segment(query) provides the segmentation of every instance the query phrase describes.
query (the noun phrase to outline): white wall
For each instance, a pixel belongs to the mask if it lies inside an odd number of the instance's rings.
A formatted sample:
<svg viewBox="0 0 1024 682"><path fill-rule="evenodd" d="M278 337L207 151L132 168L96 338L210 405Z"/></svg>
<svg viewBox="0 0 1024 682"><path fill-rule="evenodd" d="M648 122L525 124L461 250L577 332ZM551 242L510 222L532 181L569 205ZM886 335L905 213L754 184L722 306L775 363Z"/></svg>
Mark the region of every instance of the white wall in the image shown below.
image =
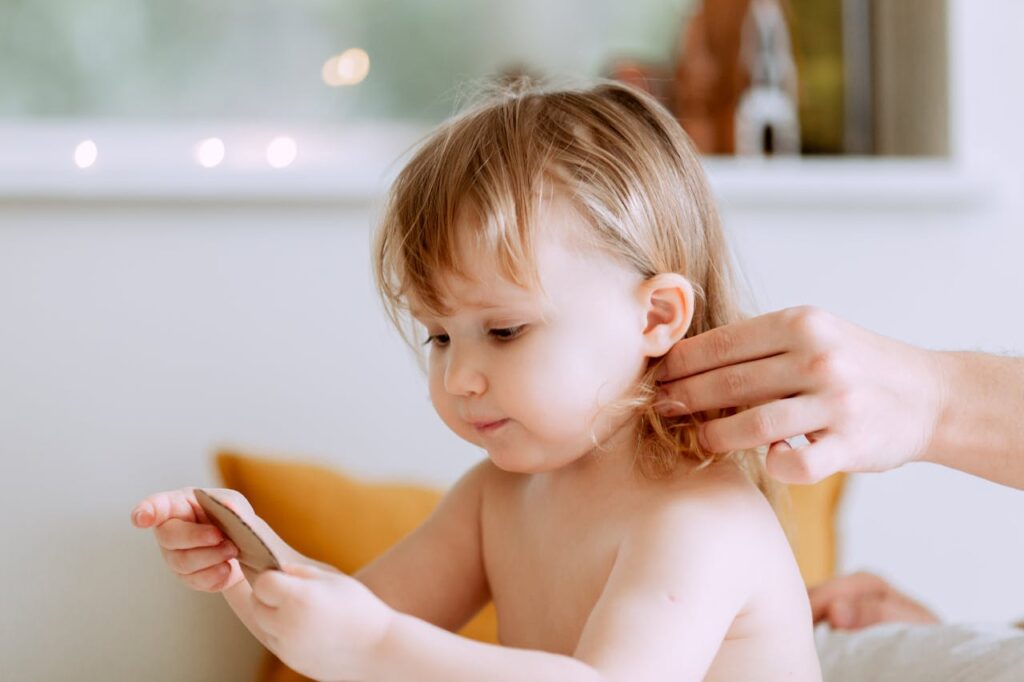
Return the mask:
<svg viewBox="0 0 1024 682"><path fill-rule="evenodd" d="M220 201L171 199L27 200L0 198L0 450L4 487L0 528L5 549L0 564L0 680L96 679L197 680L249 679L259 650L218 597L190 592L170 578L150 537L129 527L128 511L139 498L156 490L215 483L209 457L218 444L247 446L269 454L297 454L367 475L403 477L442 485L450 481L478 455L447 432L431 411L423 382L397 337L387 326L372 289L367 256L373 206L347 201ZM1006 65L1023 63L1024 8L1012 0L986 3L953 2L954 118L958 167L983 188L955 200L869 202L885 192L878 181L861 195L833 183L835 199L801 198L799 187L774 200L738 190L735 169L711 164L735 245L765 309L812 302L885 334L935 348L972 348L1023 354L1024 142L1018 126L1024 103L1007 78ZM1024 495L926 464L882 475L856 477L843 508L843 567L879 570L951 619L1004 620L1024 615Z"/></svg>

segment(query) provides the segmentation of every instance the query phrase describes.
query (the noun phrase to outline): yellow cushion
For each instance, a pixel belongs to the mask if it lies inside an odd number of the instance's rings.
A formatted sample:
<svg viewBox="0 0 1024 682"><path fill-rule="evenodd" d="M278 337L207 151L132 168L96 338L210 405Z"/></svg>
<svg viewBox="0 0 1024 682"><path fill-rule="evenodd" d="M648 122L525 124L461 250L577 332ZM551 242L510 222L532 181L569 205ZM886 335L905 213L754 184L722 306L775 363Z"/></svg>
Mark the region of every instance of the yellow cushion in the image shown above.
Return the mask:
<svg viewBox="0 0 1024 682"><path fill-rule="evenodd" d="M781 515L788 521L791 542L805 585L814 586L834 576L837 550L835 521L845 480L845 474L838 473L814 485L788 485L790 503Z"/></svg>
<svg viewBox="0 0 1024 682"><path fill-rule="evenodd" d="M258 458L231 451L217 453L216 461L224 486L241 492L252 504L257 514L267 521L286 542L306 556L332 565L346 573L354 573L418 526L430 513L443 495L440 491L421 486L362 482L320 465L275 459ZM836 475L814 486L792 486L790 513L795 553L806 584L816 584L832 575L835 562L834 517L843 483L843 475ZM459 634L486 642L496 642L497 623L495 610L491 603L461 630ZM306 679L286 667L268 652L259 679L265 682L295 682Z"/></svg>

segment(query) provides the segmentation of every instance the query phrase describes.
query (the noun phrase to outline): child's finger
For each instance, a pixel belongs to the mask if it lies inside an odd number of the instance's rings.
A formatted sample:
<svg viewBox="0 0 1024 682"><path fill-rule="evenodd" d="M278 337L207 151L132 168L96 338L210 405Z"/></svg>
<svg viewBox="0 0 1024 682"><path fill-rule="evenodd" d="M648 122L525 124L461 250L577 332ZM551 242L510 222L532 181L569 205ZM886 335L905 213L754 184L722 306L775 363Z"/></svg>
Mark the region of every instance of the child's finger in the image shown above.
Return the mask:
<svg viewBox="0 0 1024 682"><path fill-rule="evenodd" d="M252 586L253 598L267 606L276 608L283 604L287 599L293 596L302 579L291 576L276 570L270 570L262 572Z"/></svg>
<svg viewBox="0 0 1024 682"><path fill-rule="evenodd" d="M318 567L308 564L294 563L283 566L282 570L285 574L302 578L315 579L324 575L324 571Z"/></svg>
<svg viewBox="0 0 1024 682"><path fill-rule="evenodd" d="M206 524L199 524L172 518L154 529L154 534L160 547L169 550L176 550L215 546L222 542L225 538L222 532L214 526Z"/></svg>
<svg viewBox="0 0 1024 682"><path fill-rule="evenodd" d="M173 571L181 575L189 575L224 562L237 556L238 551L234 544L229 541L225 541L213 547L176 550L160 549L167 564L171 567Z"/></svg>
<svg viewBox="0 0 1024 682"><path fill-rule="evenodd" d="M278 636L277 628L278 624L276 619L278 609L267 605L255 597L255 590L251 602L253 616L262 633L272 640L276 640Z"/></svg>
<svg viewBox="0 0 1024 682"><path fill-rule="evenodd" d="M188 575L176 574L181 582L194 589L209 592L218 592L225 588L232 574L232 566L228 563L222 562Z"/></svg>
<svg viewBox="0 0 1024 682"><path fill-rule="evenodd" d="M192 504L187 497L191 494L183 490L157 493L149 496L136 505L132 512L132 520L137 527L146 528L157 526L172 518L176 518L194 522L198 520Z"/></svg>

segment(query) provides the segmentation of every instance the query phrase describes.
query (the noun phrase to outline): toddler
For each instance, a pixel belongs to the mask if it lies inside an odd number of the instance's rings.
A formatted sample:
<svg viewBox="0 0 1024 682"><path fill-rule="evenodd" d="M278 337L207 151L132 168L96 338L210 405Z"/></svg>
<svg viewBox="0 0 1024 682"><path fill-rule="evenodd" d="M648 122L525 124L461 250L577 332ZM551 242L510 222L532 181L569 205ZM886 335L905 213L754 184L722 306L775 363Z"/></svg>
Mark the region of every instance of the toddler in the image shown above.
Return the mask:
<svg viewBox="0 0 1024 682"><path fill-rule="evenodd" d="M291 552L284 571L266 571L250 584L233 558L236 549L208 522L190 489L148 497L132 513L136 526L153 528L171 570L196 589L220 592L256 637L294 669L320 680L595 680L820 680L807 593L772 503L775 495L758 452L709 453L695 435L699 416L662 416L656 378L660 360L679 339L740 319L728 251L699 160L679 124L652 98L628 86L604 82L587 89L549 89L517 83L443 125L419 147L392 187L374 247L375 276L387 310L409 344L426 346L430 397L439 416L456 434L486 451L487 457L462 476L423 525L353 577ZM483 644L453 634L491 599L497 608L500 645ZM239 494L223 493L231 505L265 533L270 533Z"/></svg>

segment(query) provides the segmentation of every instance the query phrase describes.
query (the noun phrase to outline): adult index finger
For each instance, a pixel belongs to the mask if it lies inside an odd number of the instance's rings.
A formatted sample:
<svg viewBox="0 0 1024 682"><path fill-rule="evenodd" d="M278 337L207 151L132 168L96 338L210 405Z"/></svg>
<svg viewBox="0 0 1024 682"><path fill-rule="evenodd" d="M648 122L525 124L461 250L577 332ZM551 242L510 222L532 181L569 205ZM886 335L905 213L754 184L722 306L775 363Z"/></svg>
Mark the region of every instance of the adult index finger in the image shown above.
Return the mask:
<svg viewBox="0 0 1024 682"><path fill-rule="evenodd" d="M792 367L787 355L776 355L768 358L736 364L668 382L661 385L659 410L663 415L688 414L716 409L750 406L761 404L801 393L807 388L801 383L803 379Z"/></svg>
<svg viewBox="0 0 1024 682"><path fill-rule="evenodd" d="M784 332L786 321L794 314L789 309L763 315L716 328L692 337L681 340L667 354L655 378L660 382L672 381L718 368L777 355L789 349L789 340Z"/></svg>

